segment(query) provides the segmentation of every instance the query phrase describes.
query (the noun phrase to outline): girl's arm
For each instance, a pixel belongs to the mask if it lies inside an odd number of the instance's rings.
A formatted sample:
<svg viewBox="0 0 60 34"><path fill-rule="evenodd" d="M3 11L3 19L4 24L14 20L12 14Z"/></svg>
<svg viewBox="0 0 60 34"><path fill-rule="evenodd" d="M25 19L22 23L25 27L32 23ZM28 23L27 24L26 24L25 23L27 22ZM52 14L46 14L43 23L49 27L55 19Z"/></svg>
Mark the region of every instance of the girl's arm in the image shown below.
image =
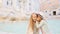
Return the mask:
<svg viewBox="0 0 60 34"><path fill-rule="evenodd" d="M27 31L27 33L25 34L33 34L33 31L31 27L30 26L29 24Z"/></svg>
<svg viewBox="0 0 60 34"><path fill-rule="evenodd" d="M46 21L43 21L44 24L45 25L41 27L42 34L50 34L48 27L48 25Z"/></svg>
<svg viewBox="0 0 60 34"><path fill-rule="evenodd" d="M33 32L31 28L30 27L27 31L27 34L33 34Z"/></svg>
<svg viewBox="0 0 60 34"><path fill-rule="evenodd" d="M36 27L39 28L44 25L43 24L41 21L40 24L37 22L36 23Z"/></svg>

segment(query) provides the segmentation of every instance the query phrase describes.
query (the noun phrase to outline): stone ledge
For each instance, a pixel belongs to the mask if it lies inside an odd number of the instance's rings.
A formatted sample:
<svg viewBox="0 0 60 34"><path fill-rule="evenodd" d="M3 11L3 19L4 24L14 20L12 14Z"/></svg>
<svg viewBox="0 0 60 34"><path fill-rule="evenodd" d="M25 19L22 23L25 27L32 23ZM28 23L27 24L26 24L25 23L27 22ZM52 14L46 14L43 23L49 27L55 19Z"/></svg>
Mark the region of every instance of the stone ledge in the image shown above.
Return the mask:
<svg viewBox="0 0 60 34"><path fill-rule="evenodd" d="M29 20L25 17L21 17L23 18L17 17L4 17L0 16L0 21L24 21Z"/></svg>

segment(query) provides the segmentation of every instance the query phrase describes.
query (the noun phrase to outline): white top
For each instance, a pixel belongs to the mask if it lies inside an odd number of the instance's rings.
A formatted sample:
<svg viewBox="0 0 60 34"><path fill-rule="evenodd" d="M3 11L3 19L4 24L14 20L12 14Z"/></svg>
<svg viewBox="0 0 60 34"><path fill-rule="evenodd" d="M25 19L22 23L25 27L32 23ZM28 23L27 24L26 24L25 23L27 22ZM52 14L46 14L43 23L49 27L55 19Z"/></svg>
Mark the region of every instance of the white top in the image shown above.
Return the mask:
<svg viewBox="0 0 60 34"><path fill-rule="evenodd" d="M41 30L47 34L49 34L48 25L46 21L44 20L42 20L39 25L37 21L36 24L35 24L37 28L43 29Z"/></svg>
<svg viewBox="0 0 60 34"><path fill-rule="evenodd" d="M47 23L45 20L42 20L39 25L37 21L36 20L36 24L35 24L37 28L41 27L48 24Z"/></svg>

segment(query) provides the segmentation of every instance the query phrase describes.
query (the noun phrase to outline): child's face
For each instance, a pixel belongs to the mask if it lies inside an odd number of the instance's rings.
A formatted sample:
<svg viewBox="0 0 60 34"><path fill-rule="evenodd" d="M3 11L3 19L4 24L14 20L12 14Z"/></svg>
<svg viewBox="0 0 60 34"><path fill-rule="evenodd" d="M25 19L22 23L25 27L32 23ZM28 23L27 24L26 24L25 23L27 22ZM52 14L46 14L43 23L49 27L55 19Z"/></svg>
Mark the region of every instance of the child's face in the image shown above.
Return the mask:
<svg viewBox="0 0 60 34"><path fill-rule="evenodd" d="M38 23L39 22L42 20L40 16L38 16L37 19Z"/></svg>
<svg viewBox="0 0 60 34"><path fill-rule="evenodd" d="M34 14L33 13L32 18L35 22L37 20L37 16L38 15Z"/></svg>

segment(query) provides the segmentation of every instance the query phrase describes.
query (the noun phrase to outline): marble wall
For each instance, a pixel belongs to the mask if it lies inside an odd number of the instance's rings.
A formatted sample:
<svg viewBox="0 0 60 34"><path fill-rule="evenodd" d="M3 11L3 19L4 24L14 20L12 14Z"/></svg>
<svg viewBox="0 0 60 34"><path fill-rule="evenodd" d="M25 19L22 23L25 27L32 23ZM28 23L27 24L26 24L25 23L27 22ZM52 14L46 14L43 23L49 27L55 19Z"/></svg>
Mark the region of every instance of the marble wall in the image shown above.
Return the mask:
<svg viewBox="0 0 60 34"><path fill-rule="evenodd" d="M46 16L47 14L47 17L53 14L52 11L57 11L57 15L59 13L60 15L59 11L60 13L60 8L59 10L60 6L60 1L58 0L0 0L0 17L6 17L4 18L8 17L6 18L15 17L22 18L23 16L24 19L29 18L32 13L35 12L39 12L37 13L42 12L41 14L43 14L46 18ZM47 12L46 13L46 11L47 11ZM44 14L45 14L45 15L44 15Z"/></svg>

